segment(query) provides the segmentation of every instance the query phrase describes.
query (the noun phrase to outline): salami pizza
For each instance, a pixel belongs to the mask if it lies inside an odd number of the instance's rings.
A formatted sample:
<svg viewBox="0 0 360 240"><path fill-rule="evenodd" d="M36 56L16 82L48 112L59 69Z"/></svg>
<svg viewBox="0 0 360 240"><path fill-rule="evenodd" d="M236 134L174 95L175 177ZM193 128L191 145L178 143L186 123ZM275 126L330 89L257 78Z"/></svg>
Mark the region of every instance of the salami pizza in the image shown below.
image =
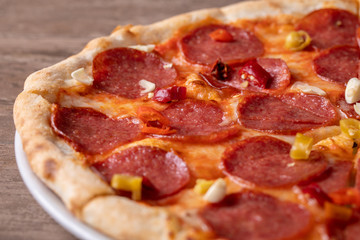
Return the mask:
<svg viewBox="0 0 360 240"><path fill-rule="evenodd" d="M60 197L69 210L79 219L114 239L177 239L276 240L293 239L312 240L329 239L360 240L360 175L358 169L360 130L359 29L359 2L354 0L293 0L263 0L244 2L217 9L207 9L184 14L147 26L129 26L117 27L110 36L93 40L78 54L29 76L14 105L14 120L32 169L43 182Z"/></svg>

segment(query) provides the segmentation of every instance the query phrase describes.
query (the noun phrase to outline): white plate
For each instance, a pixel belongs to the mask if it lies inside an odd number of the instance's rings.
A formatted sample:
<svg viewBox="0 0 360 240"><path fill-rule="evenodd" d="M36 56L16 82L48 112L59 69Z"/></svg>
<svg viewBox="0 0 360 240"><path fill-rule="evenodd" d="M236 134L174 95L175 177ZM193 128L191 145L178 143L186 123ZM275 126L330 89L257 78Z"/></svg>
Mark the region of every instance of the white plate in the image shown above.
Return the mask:
<svg viewBox="0 0 360 240"><path fill-rule="evenodd" d="M83 223L73 216L66 208L62 201L35 175L31 169L26 156L24 152L19 134L16 131L15 136L15 152L16 160L20 173L25 184L32 195L36 200L50 216L67 230L75 236L81 239L94 240L109 240L109 238Z"/></svg>

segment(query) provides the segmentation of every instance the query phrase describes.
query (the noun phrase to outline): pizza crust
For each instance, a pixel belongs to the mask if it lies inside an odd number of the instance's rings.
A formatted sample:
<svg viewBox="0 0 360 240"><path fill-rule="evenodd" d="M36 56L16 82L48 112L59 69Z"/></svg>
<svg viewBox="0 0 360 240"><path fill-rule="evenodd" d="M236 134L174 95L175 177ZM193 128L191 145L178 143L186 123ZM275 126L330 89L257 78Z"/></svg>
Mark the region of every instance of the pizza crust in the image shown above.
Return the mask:
<svg viewBox="0 0 360 240"><path fill-rule="evenodd" d="M21 134L23 147L29 161L32 169L42 181L61 197L67 207L76 215L78 215L81 207L93 198L99 195L113 194L113 190L87 167L83 163L81 159L77 159L78 154L55 135L49 124L51 104L41 96L33 93L23 92L18 97L15 103L14 114L15 124L19 133Z"/></svg>
<svg viewBox="0 0 360 240"><path fill-rule="evenodd" d="M265 1L244 2L217 9L208 9L187 13L156 23L146 26L118 26L110 36L94 39L79 53L57 64L34 73L29 76L25 83L24 90L17 98L14 107L14 119L17 130L21 136L24 149L33 170L47 186L59 195L68 208L85 222L117 239L174 239L186 239L187 232L192 230L172 225L178 219L164 209L146 206L115 195L112 189L94 173L84 165L76 152L54 133L50 126L50 110L60 89L66 86L66 80L71 79L71 73L79 68L84 67L87 72L91 72L92 60L96 54L110 48L160 43L165 41L177 33L178 29L208 19L216 19L228 23L240 18L250 19L291 14L299 16L323 7L333 7L342 8L358 14L358 2L350 0L345 1L339 0L325 0L317 1L315 5L313 0L298 0L294 1L280 0L263 0Z"/></svg>
<svg viewBox="0 0 360 240"><path fill-rule="evenodd" d="M83 209L81 217L85 222L108 234L110 236L117 239L161 240L169 239L173 237L174 231L177 225L176 218L172 217L164 208L150 207L137 203L128 199L115 196L105 196L103 197L98 197L88 203Z"/></svg>
<svg viewBox="0 0 360 240"><path fill-rule="evenodd" d="M291 15L293 16L300 17L315 10L322 8L336 8L345 9L355 14L359 13L358 12L358 5L356 1L348 0L343 1L329 0L330 1L323 0L319 1L307 0L285 1L287 0L264 0L266 1L249 2L245 2L242 4L236 4L224 7L221 9L226 17L226 21L234 21L240 18L252 19L271 16Z"/></svg>
<svg viewBox="0 0 360 240"><path fill-rule="evenodd" d="M324 0L316 1L315 5L313 0L297 0L293 1L281 0L265 0L261 1L247 1L227 6L222 8L206 9L183 14L146 26L134 26L128 30L137 36L138 44L144 44L159 43L165 41L174 35L179 29L206 19L216 19L226 23L233 22L239 19L254 19L274 16L293 15L300 17L317 9L328 7L345 9L357 15L358 11L358 5L357 1L351 0L340 1L338 0ZM117 30L111 35L118 35Z"/></svg>

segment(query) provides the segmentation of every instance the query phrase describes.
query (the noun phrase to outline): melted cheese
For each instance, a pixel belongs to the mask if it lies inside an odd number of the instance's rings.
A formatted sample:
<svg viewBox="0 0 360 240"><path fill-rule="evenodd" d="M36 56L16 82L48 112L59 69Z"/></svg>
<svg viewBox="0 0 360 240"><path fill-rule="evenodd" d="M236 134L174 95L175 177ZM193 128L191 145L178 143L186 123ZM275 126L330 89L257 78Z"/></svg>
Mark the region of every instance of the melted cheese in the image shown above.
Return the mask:
<svg viewBox="0 0 360 240"><path fill-rule="evenodd" d="M171 197L157 201L147 203L163 207L183 219L185 223L205 231L210 231L202 220L192 210L202 208L208 204L202 198L191 190L197 178L214 179L222 178L226 182L227 194L242 191L246 189L251 189L269 194L283 200L294 202L300 204L312 213L316 227L302 239L320 239L324 233L324 216L323 211L314 200L303 194L299 188L293 187L278 189L268 189L256 187L252 184L230 176L225 176L221 164L221 159L225 149L235 142L250 137L260 135L270 135L290 143L294 142L294 136L273 135L249 129L242 129L241 135L230 140L214 144L200 144L171 141L165 139L149 138L123 145L115 149L109 154L95 157L93 161L99 161L113 153L118 152L130 147L139 145L154 146L161 148L167 151L173 151L185 161L189 169L191 177L190 187ZM294 30L292 23L295 19L291 18L277 25L271 18L258 21L251 21L241 20L234 24L254 32L265 45L265 53L263 57L282 58L288 65L292 75L292 82L301 81L309 87L294 90L304 92L308 91L322 96L325 91L328 95L341 94L344 90L342 86L321 80L312 69L312 59L317 56L317 52L303 51L293 53L283 48L284 40L288 33ZM165 64L164 68L175 67L179 75L176 84L187 87L187 97L209 101L217 101L225 112L222 125L236 123L238 119L238 105L242 98L242 92L229 98L227 94L221 95L221 91L210 86L199 77L198 72L203 72L205 68L200 65L187 63L182 53L177 50L176 44L163 55L163 59L171 63ZM135 116L137 108L141 106L150 106L160 111L169 105L161 104L148 100L151 96L131 100L105 94L99 94L95 95L91 93L83 94L75 89L70 89L59 95L59 105L70 107L90 107L112 117L118 117ZM352 141L340 134L339 126L330 126L309 131L304 134L314 138L315 148L328 154L334 160L354 159L352 152ZM138 45L130 47L143 51L152 52L154 45ZM183 33L179 32L177 37L192 29L185 29ZM213 23L212 19L207 23Z"/></svg>
<svg viewBox="0 0 360 240"><path fill-rule="evenodd" d="M129 46L129 48L135 49L141 51L148 52L152 52L154 50L155 46L154 44L150 44L148 45L137 45Z"/></svg>
<svg viewBox="0 0 360 240"><path fill-rule="evenodd" d="M322 96L326 96L326 92L321 89L299 81L297 81L292 85L290 89L292 90L299 91L306 93L315 94Z"/></svg>
<svg viewBox="0 0 360 240"><path fill-rule="evenodd" d="M190 74L187 78L184 86L186 87L187 91L187 97L202 100L209 101L213 100L214 101L220 102L221 99L219 94L217 90L208 85L203 81L199 75L195 74Z"/></svg>

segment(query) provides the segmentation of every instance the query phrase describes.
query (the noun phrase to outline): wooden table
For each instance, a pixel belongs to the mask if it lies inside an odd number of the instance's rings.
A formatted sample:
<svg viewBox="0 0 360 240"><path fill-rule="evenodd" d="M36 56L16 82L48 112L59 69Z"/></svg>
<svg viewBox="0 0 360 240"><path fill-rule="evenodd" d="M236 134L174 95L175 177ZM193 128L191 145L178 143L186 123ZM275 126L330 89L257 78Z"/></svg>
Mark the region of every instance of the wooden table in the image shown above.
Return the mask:
<svg viewBox="0 0 360 240"><path fill-rule="evenodd" d="M67 232L50 217L37 203L28 192L19 174L15 159L13 146L15 129L12 117L13 103L16 97L22 90L25 78L34 71L54 64L65 58L78 52L93 38L109 34L117 25L136 24L148 24L174 15L193 10L210 7L217 7L237 2L237 0L208 0L204 1L196 0L180 0L176 1L164 0L109 0L105 1L97 0L63 0L59 1L43 0L0 0L0 138L0 239L8 240L13 239L53 239L75 239L71 234Z"/></svg>

